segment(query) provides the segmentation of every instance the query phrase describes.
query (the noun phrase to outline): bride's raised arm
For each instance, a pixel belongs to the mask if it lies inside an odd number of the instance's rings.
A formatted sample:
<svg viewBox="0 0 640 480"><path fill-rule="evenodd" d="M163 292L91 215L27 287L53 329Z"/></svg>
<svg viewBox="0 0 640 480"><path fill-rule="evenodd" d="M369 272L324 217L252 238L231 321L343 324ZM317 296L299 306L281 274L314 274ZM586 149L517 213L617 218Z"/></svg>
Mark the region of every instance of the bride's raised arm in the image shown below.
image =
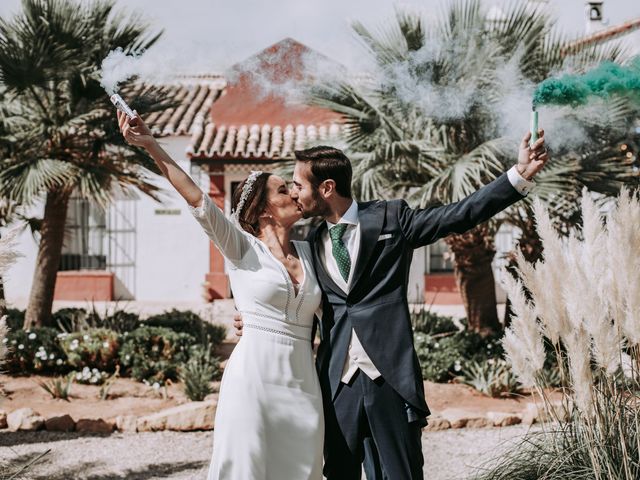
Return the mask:
<svg viewBox="0 0 640 480"><path fill-rule="evenodd" d="M243 257L250 245L246 237L224 214L199 187L191 178L160 146L149 129L139 116L129 120L126 114L118 111L118 120L121 132L128 143L145 149L153 159L163 174L177 191L186 201L195 217L210 238L228 260L238 261Z"/></svg>

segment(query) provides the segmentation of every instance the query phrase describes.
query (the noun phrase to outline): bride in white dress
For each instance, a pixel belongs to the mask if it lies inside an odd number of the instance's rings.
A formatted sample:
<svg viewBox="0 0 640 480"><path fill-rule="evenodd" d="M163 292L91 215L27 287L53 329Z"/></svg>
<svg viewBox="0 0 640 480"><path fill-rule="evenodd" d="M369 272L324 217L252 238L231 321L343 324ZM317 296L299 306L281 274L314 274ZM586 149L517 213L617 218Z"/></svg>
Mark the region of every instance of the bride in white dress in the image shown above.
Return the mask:
<svg viewBox="0 0 640 480"><path fill-rule="evenodd" d="M306 242L289 240L290 229L301 217L300 209L290 196L284 180L268 173L254 172L239 186L233 201L236 219L228 219L158 144L140 117L131 120L118 111L120 128L127 142L145 148L170 182L185 199L198 222L224 256L236 305L243 318L244 334L230 357L223 375L215 421L213 454L208 476L208 480L291 480L322 479L322 463L324 424L320 387L314 363L311 338L314 314L320 306L321 291L314 273L310 245Z"/></svg>

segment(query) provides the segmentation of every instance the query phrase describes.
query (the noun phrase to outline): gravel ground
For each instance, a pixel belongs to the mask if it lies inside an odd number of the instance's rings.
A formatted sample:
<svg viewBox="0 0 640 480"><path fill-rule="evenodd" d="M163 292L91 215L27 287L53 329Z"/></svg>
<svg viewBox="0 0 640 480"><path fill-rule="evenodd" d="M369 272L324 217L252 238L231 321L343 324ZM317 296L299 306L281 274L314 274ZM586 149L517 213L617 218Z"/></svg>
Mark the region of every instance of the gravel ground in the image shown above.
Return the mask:
<svg viewBox="0 0 640 480"><path fill-rule="evenodd" d="M128 434L117 433L109 436L82 436L72 433L38 432L20 432L14 433L3 431L0 435L0 478L6 478L19 467L29 462L47 450L52 450L29 469L29 473L16 477L20 479L46 480L91 479L96 480L119 479L143 480L160 479L184 480L205 478L212 446L212 432L196 432L190 433L168 432ZM425 480L456 480L466 478L479 466L496 457L527 431L527 427L517 426L491 429L468 429L427 432L423 433L423 448L425 456Z"/></svg>

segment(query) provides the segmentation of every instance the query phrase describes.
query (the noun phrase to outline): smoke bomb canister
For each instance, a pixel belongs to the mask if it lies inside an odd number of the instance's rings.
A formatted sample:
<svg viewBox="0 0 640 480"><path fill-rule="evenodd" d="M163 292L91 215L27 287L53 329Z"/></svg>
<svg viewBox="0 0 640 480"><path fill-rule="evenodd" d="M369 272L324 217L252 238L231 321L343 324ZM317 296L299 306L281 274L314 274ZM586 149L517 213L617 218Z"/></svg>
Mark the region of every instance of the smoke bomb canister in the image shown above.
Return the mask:
<svg viewBox="0 0 640 480"><path fill-rule="evenodd" d="M110 98L111 101L117 109L121 110L123 112L131 119L135 118L135 114L133 111L122 98L119 94L113 94Z"/></svg>
<svg viewBox="0 0 640 480"><path fill-rule="evenodd" d="M538 139L538 113L535 109L531 112L530 121L530 126L531 138L529 142L529 146L533 145Z"/></svg>

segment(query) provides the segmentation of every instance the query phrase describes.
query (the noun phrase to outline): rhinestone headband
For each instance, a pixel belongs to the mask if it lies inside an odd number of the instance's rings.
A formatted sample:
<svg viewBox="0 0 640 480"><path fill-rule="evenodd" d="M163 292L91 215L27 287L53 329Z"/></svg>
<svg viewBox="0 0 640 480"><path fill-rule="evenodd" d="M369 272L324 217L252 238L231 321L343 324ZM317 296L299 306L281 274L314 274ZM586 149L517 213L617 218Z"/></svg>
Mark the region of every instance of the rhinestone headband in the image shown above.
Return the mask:
<svg viewBox="0 0 640 480"><path fill-rule="evenodd" d="M244 184L242 190L239 202L233 214L236 221L239 221L239 218L247 199L253 190L253 186L255 182L264 171L251 171L251 172Z"/></svg>

